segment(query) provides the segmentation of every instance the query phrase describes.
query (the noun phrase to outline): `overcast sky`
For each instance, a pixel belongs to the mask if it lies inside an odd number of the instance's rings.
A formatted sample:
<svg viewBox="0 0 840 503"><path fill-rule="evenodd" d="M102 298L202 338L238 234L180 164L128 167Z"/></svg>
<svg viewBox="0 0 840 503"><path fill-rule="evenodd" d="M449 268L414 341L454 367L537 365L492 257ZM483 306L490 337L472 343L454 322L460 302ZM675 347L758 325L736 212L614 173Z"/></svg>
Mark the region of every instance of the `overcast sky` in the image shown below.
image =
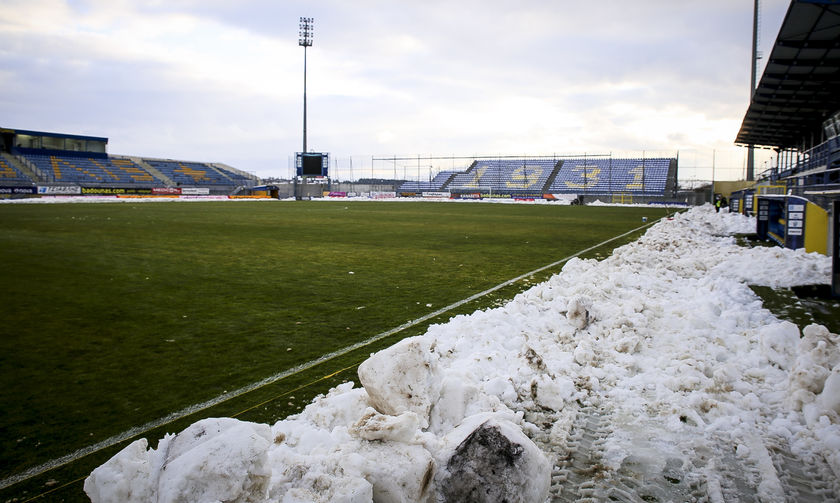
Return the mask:
<svg viewBox="0 0 840 503"><path fill-rule="evenodd" d="M730 150L748 105L750 52L753 2L748 0L454 1L113 0L0 0L0 127L109 137L109 153L225 163L264 176L287 176L289 156L302 149L303 48L298 46L298 18L315 17L314 44L308 51L308 149L332 153L334 158L404 155L510 155L654 150L691 151ZM763 0L761 46L768 55L790 1Z"/></svg>

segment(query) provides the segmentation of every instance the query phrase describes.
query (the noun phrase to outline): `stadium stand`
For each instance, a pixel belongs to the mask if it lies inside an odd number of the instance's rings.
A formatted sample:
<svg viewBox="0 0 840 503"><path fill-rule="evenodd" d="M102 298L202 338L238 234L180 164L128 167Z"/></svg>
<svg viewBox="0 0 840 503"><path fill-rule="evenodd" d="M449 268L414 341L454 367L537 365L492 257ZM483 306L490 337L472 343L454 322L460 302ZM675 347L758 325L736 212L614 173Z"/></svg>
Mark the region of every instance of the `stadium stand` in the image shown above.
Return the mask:
<svg viewBox="0 0 840 503"><path fill-rule="evenodd" d="M499 194L538 193L583 194L595 196L622 193L650 197L660 197L665 195L669 188L673 189L676 178L676 159L666 158L636 158L586 157L560 160L548 159L527 160L517 159L478 160L467 171L455 174L446 188L453 192L488 191Z"/></svg>
<svg viewBox="0 0 840 503"><path fill-rule="evenodd" d="M152 183L158 181L153 176L131 161L124 159L112 159L108 157L82 157L63 155L48 155L26 154L22 158L32 163L47 181L77 184L130 183Z"/></svg>
<svg viewBox="0 0 840 503"><path fill-rule="evenodd" d="M255 185L259 181L257 177L223 164L217 164L113 155L107 153L108 138L16 129L0 128L0 182L15 187L22 184L43 186L47 190L51 188L69 193L75 185L85 194L125 194L140 195L160 193L171 194L176 192L161 190L181 186L189 188L208 189L211 195L229 195Z"/></svg>
<svg viewBox="0 0 840 503"><path fill-rule="evenodd" d="M551 159L526 160L522 159L500 159L496 160L481 160L474 162L466 172L455 175L448 187L453 192L466 192L480 190L489 190L496 193L535 192L543 192L547 183L554 171L558 161Z"/></svg>
<svg viewBox="0 0 840 503"><path fill-rule="evenodd" d="M120 159L110 158L110 162L117 168L127 174L132 181L137 182L152 182L157 181L156 178L134 162L128 159Z"/></svg>
<svg viewBox="0 0 840 503"><path fill-rule="evenodd" d="M664 158L632 159L608 158L582 158L564 160L548 191L554 193L585 193L593 195L605 195L615 193L625 193L654 196L661 196L665 194L668 183L672 159Z"/></svg>
<svg viewBox="0 0 840 503"><path fill-rule="evenodd" d="M452 177L458 173L454 171L441 171L430 181L407 181L401 184L397 190L397 192L407 193L430 192L437 192L443 190Z"/></svg>
<svg viewBox="0 0 840 503"><path fill-rule="evenodd" d="M18 170L4 159L0 158L0 183L16 182L32 183L32 181L25 175Z"/></svg>
<svg viewBox="0 0 840 503"><path fill-rule="evenodd" d="M224 164L217 163L210 165L228 178L237 185L244 185L251 186L254 182L254 177Z"/></svg>
<svg viewBox="0 0 840 503"><path fill-rule="evenodd" d="M191 162L164 160L144 159L144 161L180 185L193 186L200 186L215 185L228 186L237 184L231 178L222 173L217 169L206 164Z"/></svg>

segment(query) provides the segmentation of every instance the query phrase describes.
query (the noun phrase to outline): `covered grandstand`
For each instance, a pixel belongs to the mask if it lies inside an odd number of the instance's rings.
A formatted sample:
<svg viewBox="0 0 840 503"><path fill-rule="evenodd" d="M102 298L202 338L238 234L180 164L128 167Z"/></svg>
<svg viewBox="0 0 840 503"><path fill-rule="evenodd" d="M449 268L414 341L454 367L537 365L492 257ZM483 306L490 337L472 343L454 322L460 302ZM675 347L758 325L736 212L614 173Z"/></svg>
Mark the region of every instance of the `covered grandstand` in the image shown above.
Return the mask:
<svg viewBox="0 0 840 503"><path fill-rule="evenodd" d="M832 282L832 294L840 297L840 180L840 35L840 3L824 0L793 0L789 7L761 78L754 92L735 142L740 145L774 149L776 154L774 165L759 175L757 185L736 195L741 202L736 209L756 212L758 217L758 234L789 248L817 251L833 255L834 267Z"/></svg>
<svg viewBox="0 0 840 503"><path fill-rule="evenodd" d="M777 153L774 165L759 175L759 181L785 185L790 192L801 195L821 193L840 192L840 142L837 128L840 117L840 4L823 0L793 0L790 5L770 54L763 74L755 90L735 141L739 145L773 149Z"/></svg>
<svg viewBox="0 0 840 503"><path fill-rule="evenodd" d="M230 195L255 185L260 181L257 177L224 164L129 156L111 155L107 153L108 138L12 129L0 129L0 183L6 194L65 193L108 194L172 194L193 191L209 194Z"/></svg>

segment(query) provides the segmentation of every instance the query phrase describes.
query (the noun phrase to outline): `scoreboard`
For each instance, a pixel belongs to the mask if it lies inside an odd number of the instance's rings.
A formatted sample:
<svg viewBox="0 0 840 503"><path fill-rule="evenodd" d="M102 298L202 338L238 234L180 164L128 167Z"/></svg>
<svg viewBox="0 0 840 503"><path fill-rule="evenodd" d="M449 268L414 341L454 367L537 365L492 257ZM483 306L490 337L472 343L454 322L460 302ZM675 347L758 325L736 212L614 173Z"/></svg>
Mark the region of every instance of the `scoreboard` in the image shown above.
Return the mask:
<svg viewBox="0 0 840 503"><path fill-rule="evenodd" d="M329 165L329 153L320 153L308 152L310 153L296 152L296 177L328 177Z"/></svg>

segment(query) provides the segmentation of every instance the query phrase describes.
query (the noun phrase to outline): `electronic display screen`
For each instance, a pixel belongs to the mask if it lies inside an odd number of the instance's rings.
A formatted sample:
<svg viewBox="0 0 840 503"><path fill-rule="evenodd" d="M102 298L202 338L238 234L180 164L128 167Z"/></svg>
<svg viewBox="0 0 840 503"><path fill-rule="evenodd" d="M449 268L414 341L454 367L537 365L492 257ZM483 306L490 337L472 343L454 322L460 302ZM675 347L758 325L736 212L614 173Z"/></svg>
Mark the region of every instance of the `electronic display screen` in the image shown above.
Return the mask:
<svg viewBox="0 0 840 503"><path fill-rule="evenodd" d="M322 176L322 155L318 154L312 155L302 155L302 176Z"/></svg>

